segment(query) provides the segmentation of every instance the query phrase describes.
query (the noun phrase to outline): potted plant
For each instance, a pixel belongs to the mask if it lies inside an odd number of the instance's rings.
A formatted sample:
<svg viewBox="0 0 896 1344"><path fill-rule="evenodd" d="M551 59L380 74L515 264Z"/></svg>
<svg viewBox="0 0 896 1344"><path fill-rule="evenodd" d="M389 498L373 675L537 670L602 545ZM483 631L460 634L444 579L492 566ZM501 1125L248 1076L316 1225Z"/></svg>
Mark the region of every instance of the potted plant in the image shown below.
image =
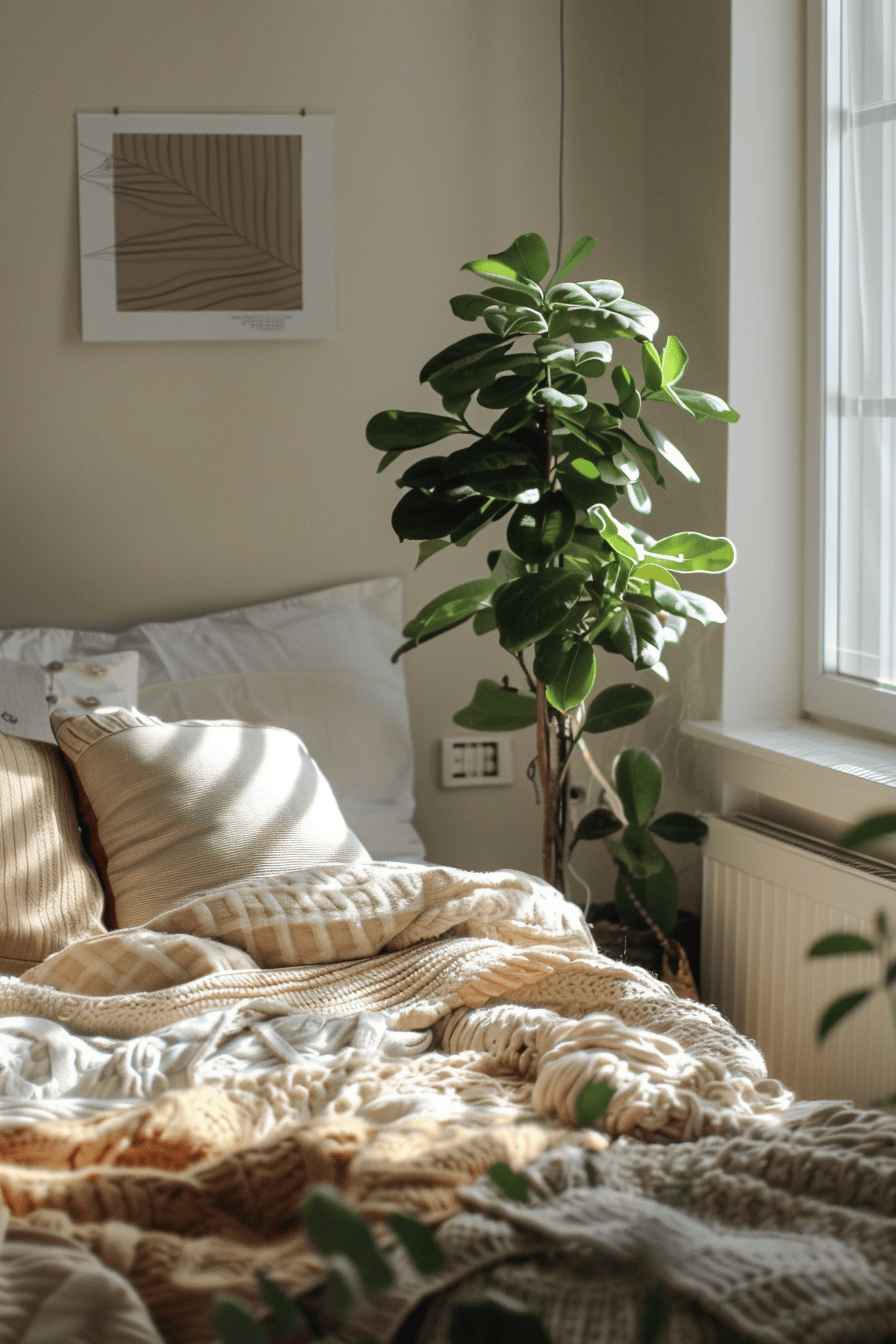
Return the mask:
<svg viewBox="0 0 896 1344"><path fill-rule="evenodd" d="M612 785L590 755L587 738L644 719L655 700L648 688L627 681L595 691L598 647L668 681L662 647L679 639L690 619L705 624L726 619L715 601L682 587L678 576L725 571L735 562L730 541L687 531L656 539L641 526L652 507L646 480L663 489L667 465L694 483L698 477L682 453L645 414L649 402L670 403L694 420L739 418L721 397L681 386L689 356L672 334L660 350L654 342L660 320L652 310L629 300L616 280L570 281L596 243L589 235L578 240L545 284L551 261L543 238L528 232L503 251L462 267L488 284L481 293L459 295L450 301L456 318L486 327L449 345L425 363L419 377L441 398L442 414L386 409L367 423L367 441L383 454L379 471L401 461L401 496L391 520L399 539L419 542L419 565L449 545L464 546L484 528L504 524L506 543L488 555L488 573L434 597L407 625L396 657L470 620L480 636L495 631L501 646L515 661L524 686L482 679L454 722L475 731L503 732L535 726L543 820L543 875L563 892L568 849L586 839L607 839L618 871L616 902L624 922L648 920L668 939L677 913L677 879L656 838L682 843L699 839L706 830L698 819L678 812L654 818L662 782L659 764L648 750L624 750L613 765ZM604 788L602 803L568 836L569 766L578 747ZM616 341L634 342L641 370L614 361ZM408 461L410 451L459 439L463 446ZM604 401L590 394L589 385L609 372L612 387Z"/></svg>

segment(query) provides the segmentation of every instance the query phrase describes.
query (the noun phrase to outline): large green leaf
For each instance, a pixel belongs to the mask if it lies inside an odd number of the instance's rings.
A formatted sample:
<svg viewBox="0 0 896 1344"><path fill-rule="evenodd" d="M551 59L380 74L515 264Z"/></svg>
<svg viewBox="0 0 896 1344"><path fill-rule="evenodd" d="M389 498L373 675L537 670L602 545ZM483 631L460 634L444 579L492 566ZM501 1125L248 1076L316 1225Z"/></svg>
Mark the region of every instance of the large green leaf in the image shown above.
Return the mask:
<svg viewBox="0 0 896 1344"><path fill-rule="evenodd" d="M580 1128L589 1128L605 1115L616 1089L602 1080L589 1080L576 1096L575 1111L576 1124Z"/></svg>
<svg viewBox="0 0 896 1344"><path fill-rule="evenodd" d="M461 368L486 357L493 357L500 350L507 350L511 342L504 342L501 337L491 333L475 333L453 343L432 357L421 369L419 379L421 383L431 381L433 377Z"/></svg>
<svg viewBox="0 0 896 1344"><path fill-rule="evenodd" d="M608 341L623 337L634 338L639 326L625 315L610 308L571 307L563 305L552 310L548 325L548 331L551 338L569 334L577 342Z"/></svg>
<svg viewBox="0 0 896 1344"><path fill-rule="evenodd" d="M512 267L501 261L486 258L472 261L464 264L461 269L498 281L501 287L519 291L532 297L537 297L540 303L543 297L540 286Z"/></svg>
<svg viewBox="0 0 896 1344"><path fill-rule="evenodd" d="M441 539L431 539L420 543L415 569L419 568L423 563L437 553L451 545L448 541Z"/></svg>
<svg viewBox="0 0 896 1344"><path fill-rule="evenodd" d="M637 898L665 935L670 936L675 928L678 912L678 881L674 870L665 858L663 866L649 877L642 879L633 876L628 879ZM620 875L617 879L614 893L617 910L624 924L637 929L643 929L645 924L629 897L624 881Z"/></svg>
<svg viewBox="0 0 896 1344"><path fill-rule="evenodd" d="M290 1297L263 1271L256 1271L256 1278L265 1301L270 1311L277 1329L284 1334L296 1331L308 1321L306 1310Z"/></svg>
<svg viewBox="0 0 896 1344"><path fill-rule="evenodd" d="M572 457L558 468L558 480L567 496L579 511L587 512L598 504L611 505L617 503L618 489L601 480L599 471L592 459L584 457Z"/></svg>
<svg viewBox="0 0 896 1344"><path fill-rule="evenodd" d="M524 293L519 290L506 289L498 287L489 287L482 291L483 296L490 298L494 304L528 309L529 313L540 313L545 307L542 292L537 286L533 293Z"/></svg>
<svg viewBox="0 0 896 1344"><path fill-rule="evenodd" d="M390 1228L405 1248L418 1272L423 1275L438 1273L445 1267L446 1259L444 1252L431 1231L416 1218L397 1212L390 1217L389 1224Z"/></svg>
<svg viewBox="0 0 896 1344"><path fill-rule="evenodd" d="M632 534L632 528L616 519L604 505L597 505L591 514L601 535L611 548L626 559L637 563L644 560L645 556L644 548L637 542Z"/></svg>
<svg viewBox="0 0 896 1344"><path fill-rule="evenodd" d="M674 575L657 562L650 560L645 560L634 567L631 573L631 579L649 584L654 581L661 585L677 592L681 587ZM666 610L661 604L657 599L657 605Z"/></svg>
<svg viewBox="0 0 896 1344"><path fill-rule="evenodd" d="M268 1332L260 1322L256 1321L245 1304L229 1296L219 1295L214 1300L212 1316L215 1328L222 1344L268 1344L269 1340Z"/></svg>
<svg viewBox="0 0 896 1344"><path fill-rule="evenodd" d="M618 298L609 305L609 311L624 317L628 325L628 334L639 340L652 340L659 326L659 317L651 310L643 305L638 304L624 298Z"/></svg>
<svg viewBox="0 0 896 1344"><path fill-rule="evenodd" d="M487 1174L489 1178L496 1187L506 1197L517 1202L526 1203L530 1202L530 1188L527 1180L513 1169L504 1161L495 1163L488 1169Z"/></svg>
<svg viewBox="0 0 896 1344"><path fill-rule="evenodd" d="M884 812L867 818L851 828L841 837L839 844L843 847L849 849L860 849L871 843L884 837L896 834L896 812Z"/></svg>
<svg viewBox="0 0 896 1344"><path fill-rule="evenodd" d="M407 638L418 642L422 636L456 625L460 621L472 615L489 601L498 584L493 575L486 579L474 580L452 588L429 602L404 626L403 634Z"/></svg>
<svg viewBox="0 0 896 1344"><path fill-rule="evenodd" d="M727 619L725 612L717 603L700 594L674 588L661 581L652 581L651 586L651 594L661 610L689 619L695 619L705 626L711 623L724 623Z"/></svg>
<svg viewBox="0 0 896 1344"><path fill-rule="evenodd" d="M670 334L666 341L662 354L662 373L663 383L670 386L675 384L683 374L688 362L688 355L678 338Z"/></svg>
<svg viewBox="0 0 896 1344"><path fill-rule="evenodd" d="M585 260L596 244L597 239L589 235L583 235L569 250L555 272L550 281L549 288L561 281Z"/></svg>
<svg viewBox="0 0 896 1344"><path fill-rule="evenodd" d="M379 413L371 418L366 427L366 437L369 444L382 452L401 452L430 444L453 434L469 434L468 428L456 419L429 413L388 410Z"/></svg>
<svg viewBox="0 0 896 1344"><path fill-rule="evenodd" d="M543 478L539 470L533 465L528 464L521 466L511 466L504 469L470 474L463 479L480 494L501 500L516 501L522 496L525 500L537 493L544 484Z"/></svg>
<svg viewBox="0 0 896 1344"><path fill-rule="evenodd" d="M475 294L463 294L454 297L450 301L451 309L455 316L464 321L475 321L489 308L493 306L493 301L485 295Z"/></svg>
<svg viewBox="0 0 896 1344"><path fill-rule="evenodd" d="M596 308L600 306L599 302L584 288L574 282L566 282L552 285L548 298L550 304L581 306Z"/></svg>
<svg viewBox="0 0 896 1344"><path fill-rule="evenodd" d="M821 1042L833 1028L849 1013L870 997L872 991L866 988L848 993L839 997L826 1007L819 1020L816 1031L818 1041Z"/></svg>
<svg viewBox="0 0 896 1344"><path fill-rule="evenodd" d="M699 477L682 453L660 429L643 418L639 416L638 423L645 436L656 451L688 480L693 483L699 483Z"/></svg>
<svg viewBox="0 0 896 1344"><path fill-rule="evenodd" d="M498 442L490 436L486 436L463 448L457 450L444 459L443 475L447 479L461 479L478 472L501 470L507 467L525 465L535 462L533 455L526 445L510 441Z"/></svg>
<svg viewBox="0 0 896 1344"><path fill-rule="evenodd" d="M583 702L592 689L596 674L596 662L593 647L580 636L570 635L563 638L563 656L559 666L546 686L546 695L549 702L561 712L566 712Z"/></svg>
<svg viewBox="0 0 896 1344"><path fill-rule="evenodd" d="M599 279L594 281L583 281L579 282L582 288L586 290L590 295L604 305L614 304L619 299L623 297L623 287L618 281L607 279Z"/></svg>
<svg viewBox="0 0 896 1344"><path fill-rule="evenodd" d="M667 569L677 572L722 572L729 569L735 562L736 555L734 547L727 538L706 536L698 533L678 533L656 541L649 551L649 557L655 559Z"/></svg>
<svg viewBox="0 0 896 1344"><path fill-rule="evenodd" d="M658 458L654 450L637 441L623 429L620 428L610 432L625 444L627 449L637 457L660 487L665 489L665 481L659 470Z"/></svg>
<svg viewBox="0 0 896 1344"><path fill-rule="evenodd" d="M469 395L493 383L501 374L513 372L514 365L521 362L525 363L529 357L522 355L507 358L502 350L494 354L452 366L433 375L430 381L433 388L440 396L459 397Z"/></svg>
<svg viewBox="0 0 896 1344"><path fill-rule="evenodd" d="M654 704L654 696L644 687L631 683L624 683L605 688L591 700L583 726L583 731L591 733L607 732L639 721L647 716Z"/></svg>
<svg viewBox="0 0 896 1344"><path fill-rule="evenodd" d="M519 652L548 634L563 622L570 609L577 601L584 584L584 575L572 571L553 568L542 573L524 575L500 590L495 600L495 609L501 645L512 653Z"/></svg>
<svg viewBox="0 0 896 1344"><path fill-rule="evenodd" d="M550 268L550 259L547 246L543 238L536 233L530 232L517 237L511 245L502 252L488 255L490 260L503 263L517 273L536 283L542 280Z"/></svg>
<svg viewBox="0 0 896 1344"><path fill-rule="evenodd" d="M661 390L663 386L663 377L662 362L658 352L651 341L645 341L641 347L642 368L645 387L649 392L656 392Z"/></svg>
<svg viewBox="0 0 896 1344"><path fill-rule="evenodd" d="M625 415L631 418L636 418L640 415L641 399L631 374L625 365L617 365L613 370L611 375L613 384L616 391L620 408Z"/></svg>
<svg viewBox="0 0 896 1344"><path fill-rule="evenodd" d="M711 418L730 423L735 423L740 419L739 413L732 409L722 398L710 393L679 387L674 388L678 396L693 413L697 419Z"/></svg>
<svg viewBox="0 0 896 1344"><path fill-rule="evenodd" d="M597 808L586 814L577 826L570 847L571 851L580 841L604 839L617 832L622 828L622 823L614 813L607 808Z"/></svg>
<svg viewBox="0 0 896 1344"><path fill-rule="evenodd" d="M402 489L416 488L431 490L443 483L445 478L445 469L444 465L447 459L441 456L435 456L418 460L410 465L396 481L396 485Z"/></svg>
<svg viewBox="0 0 896 1344"><path fill-rule="evenodd" d="M662 772L658 761L654 755L645 749L627 749L619 754L614 763L614 783L629 824L639 827L646 826L659 800L662 787Z"/></svg>
<svg viewBox="0 0 896 1344"><path fill-rule="evenodd" d="M612 347L608 341L588 341L570 345L550 338L535 343L536 353L543 364L554 370L560 369L578 374L586 378L601 377L606 370L607 365L612 358Z"/></svg>
<svg viewBox="0 0 896 1344"><path fill-rule="evenodd" d="M537 386L537 382L531 378L509 374L502 374L492 383L481 388L477 396L477 403L487 409L504 409L524 400Z"/></svg>
<svg viewBox="0 0 896 1344"><path fill-rule="evenodd" d="M645 670L654 667L660 660L664 646L665 636L664 626L652 612L632 599L626 597L625 604L632 618L637 646L637 656L635 660L636 670Z"/></svg>
<svg viewBox="0 0 896 1344"><path fill-rule="evenodd" d="M478 681L473 698L468 706L453 716L453 721L460 726L479 732L506 732L533 726L537 717L537 701L534 695L506 690L493 680L485 679Z"/></svg>
<svg viewBox="0 0 896 1344"><path fill-rule="evenodd" d="M375 1239L370 1226L362 1216L333 1190L316 1186L305 1198L301 1207L303 1230L317 1253L326 1258L344 1254L353 1262L365 1287L369 1289L384 1289L393 1282L393 1274Z"/></svg>
<svg viewBox="0 0 896 1344"><path fill-rule="evenodd" d="M849 954L874 954L877 950L876 945L870 940L862 936L850 933L833 933L825 936L813 944L808 953L809 957L818 957Z"/></svg>
<svg viewBox="0 0 896 1344"><path fill-rule="evenodd" d="M551 491L533 503L520 504L511 516L507 526L507 541L510 549L526 563L535 564L548 560L564 548L571 538L575 529L576 517L574 505L561 492Z"/></svg>
<svg viewBox="0 0 896 1344"><path fill-rule="evenodd" d="M620 840L613 842L610 848L617 861L623 865L631 877L644 880L661 871L666 861L663 854L648 831L642 827L629 825L625 830Z"/></svg>
<svg viewBox="0 0 896 1344"><path fill-rule="evenodd" d="M678 844L697 843L707 835L708 827L700 818L681 812L672 812L665 814L651 823L649 829L653 834L666 841Z"/></svg>
<svg viewBox="0 0 896 1344"><path fill-rule="evenodd" d="M634 623L630 612L625 606L616 610L607 624L600 627L597 633L591 636L592 642L635 663L638 657L638 643L635 632Z"/></svg>
<svg viewBox="0 0 896 1344"><path fill-rule="evenodd" d="M392 527L401 540L426 540L444 537L479 510L483 502L479 497L455 498L427 493L418 489L411 489L399 502L392 514Z"/></svg>

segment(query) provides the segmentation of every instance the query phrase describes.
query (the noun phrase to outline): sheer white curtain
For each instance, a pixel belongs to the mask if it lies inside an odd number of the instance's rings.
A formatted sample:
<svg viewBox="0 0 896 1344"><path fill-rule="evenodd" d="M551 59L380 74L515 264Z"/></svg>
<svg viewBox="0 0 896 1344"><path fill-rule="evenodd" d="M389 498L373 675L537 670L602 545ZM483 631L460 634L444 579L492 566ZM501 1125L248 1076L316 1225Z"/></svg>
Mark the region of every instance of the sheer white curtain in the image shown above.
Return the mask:
<svg viewBox="0 0 896 1344"><path fill-rule="evenodd" d="M896 0L831 0L839 10L839 98L833 89L829 108L834 129L828 168L839 175L839 219L828 218L828 243L839 250L839 301L828 310L839 319L838 386L829 390L839 406L836 470L828 473L828 518L836 518L836 573L836 603L827 602L828 624L825 641L831 671L888 687L896 686Z"/></svg>

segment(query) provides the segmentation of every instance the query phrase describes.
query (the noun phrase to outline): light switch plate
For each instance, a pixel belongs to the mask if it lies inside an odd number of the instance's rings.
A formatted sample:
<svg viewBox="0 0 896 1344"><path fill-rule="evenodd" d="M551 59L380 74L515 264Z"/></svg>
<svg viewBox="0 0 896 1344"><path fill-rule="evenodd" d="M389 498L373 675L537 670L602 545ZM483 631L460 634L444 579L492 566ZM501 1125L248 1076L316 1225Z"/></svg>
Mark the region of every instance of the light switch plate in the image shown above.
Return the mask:
<svg viewBox="0 0 896 1344"><path fill-rule="evenodd" d="M512 746L509 738L505 735L496 734L491 736L469 737L447 737L441 739L441 785L446 788L495 786L513 784Z"/></svg>

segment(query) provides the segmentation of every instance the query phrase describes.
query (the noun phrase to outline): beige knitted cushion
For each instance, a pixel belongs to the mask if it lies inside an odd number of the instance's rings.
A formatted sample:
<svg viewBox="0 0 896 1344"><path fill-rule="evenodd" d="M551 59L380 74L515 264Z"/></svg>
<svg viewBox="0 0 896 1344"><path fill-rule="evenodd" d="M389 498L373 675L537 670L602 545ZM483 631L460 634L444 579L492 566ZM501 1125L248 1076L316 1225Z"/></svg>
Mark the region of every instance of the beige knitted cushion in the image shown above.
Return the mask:
<svg viewBox="0 0 896 1344"><path fill-rule="evenodd" d="M124 927L142 923L203 891L239 880L317 864L364 860L368 853L346 825L329 785L297 736L284 729L231 722L188 721L170 724L133 711L112 710L53 722L58 741L73 770L93 852L106 889L111 926Z"/></svg>
<svg viewBox="0 0 896 1344"><path fill-rule="evenodd" d="M72 789L59 749L48 744L0 734L0 974L21 973L69 943L102 933L103 889L93 866L82 845Z"/></svg>

